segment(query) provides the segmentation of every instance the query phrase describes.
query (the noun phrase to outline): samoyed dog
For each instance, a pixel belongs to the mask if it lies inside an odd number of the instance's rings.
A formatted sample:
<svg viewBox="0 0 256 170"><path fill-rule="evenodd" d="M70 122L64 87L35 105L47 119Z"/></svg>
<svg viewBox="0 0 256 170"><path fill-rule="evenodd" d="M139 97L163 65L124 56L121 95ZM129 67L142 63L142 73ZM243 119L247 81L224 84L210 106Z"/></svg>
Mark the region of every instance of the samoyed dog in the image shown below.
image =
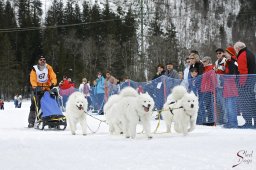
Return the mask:
<svg viewBox="0 0 256 170"><path fill-rule="evenodd" d="M138 94L136 90L130 87L125 87L127 88L122 89L119 95L118 101L114 103L110 104L111 106L107 112L107 118L106 118L111 125L109 126L113 126L115 130L118 129L122 131L125 135L126 138L133 138L133 140L136 136L136 127L138 124L142 124L143 126L144 131L148 138L152 138L151 133L151 126L150 124L152 111L154 107L154 102L151 96L147 93L142 94Z"/></svg>
<svg viewBox="0 0 256 170"><path fill-rule="evenodd" d="M161 113L165 122L167 130L167 133L171 133L171 125L173 121L173 115L174 117L173 110L180 109L180 103L178 101L182 99L183 97L187 92L186 88L183 86L176 86L172 89L172 93L169 95L168 96L166 101L163 106L162 112Z"/></svg>
<svg viewBox="0 0 256 170"><path fill-rule="evenodd" d="M111 95L106 103L103 108L104 114L105 112L106 121L109 126L109 130L110 134L121 134L123 133L122 128L122 123L120 117L120 110L118 110L118 104L117 104L120 100L121 99L120 95L116 94L112 95Z"/></svg>
<svg viewBox="0 0 256 170"><path fill-rule="evenodd" d="M88 107L88 103L84 96L81 92L75 92L70 95L66 104L66 115L68 123L69 123L72 135L75 135L76 133L77 124L80 123L82 130L82 134L85 135L87 134L87 128L86 115L85 111L86 112Z"/></svg>
<svg viewBox="0 0 256 170"><path fill-rule="evenodd" d="M189 93L186 93L183 97L182 99L177 102L177 106L180 106L180 109L173 110L174 115L173 118L174 123L175 121L174 128L177 133L182 133L185 135L194 130L196 126L196 121L198 113L198 107L199 109L198 103L198 99L193 92Z"/></svg>
<svg viewBox="0 0 256 170"><path fill-rule="evenodd" d="M167 131L167 132L171 132L171 125L173 121L174 123L174 128L177 133L183 133L184 135L188 135L187 134L195 129L198 109L198 99L193 92L189 93L188 94L186 90L184 94L184 90L181 86L176 86L178 87L174 88L172 93L165 104L164 105L164 110L163 117L166 123ZM181 94L182 90L183 96L181 95L177 97L176 94ZM176 92L179 91L181 92Z"/></svg>

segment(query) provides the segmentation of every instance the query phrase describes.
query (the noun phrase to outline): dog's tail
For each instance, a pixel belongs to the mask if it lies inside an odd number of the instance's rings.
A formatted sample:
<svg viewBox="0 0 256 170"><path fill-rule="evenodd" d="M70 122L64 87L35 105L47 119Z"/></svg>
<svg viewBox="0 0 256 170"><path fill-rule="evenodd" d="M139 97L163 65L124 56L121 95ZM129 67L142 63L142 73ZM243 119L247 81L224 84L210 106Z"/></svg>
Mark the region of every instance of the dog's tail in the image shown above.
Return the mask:
<svg viewBox="0 0 256 170"><path fill-rule="evenodd" d="M120 96L116 94L115 95L111 95L106 103L103 108L104 113L108 114L107 113L108 111L113 105L113 104L117 103L120 99Z"/></svg>
<svg viewBox="0 0 256 170"><path fill-rule="evenodd" d="M130 87L125 87L125 88L121 90L120 95L122 97L137 97L139 94L138 93L134 88Z"/></svg>
<svg viewBox="0 0 256 170"><path fill-rule="evenodd" d="M171 96L172 96L174 100L180 100L182 97L183 99L183 97L187 92L186 88L184 86L180 85L176 86L172 89L172 93Z"/></svg>

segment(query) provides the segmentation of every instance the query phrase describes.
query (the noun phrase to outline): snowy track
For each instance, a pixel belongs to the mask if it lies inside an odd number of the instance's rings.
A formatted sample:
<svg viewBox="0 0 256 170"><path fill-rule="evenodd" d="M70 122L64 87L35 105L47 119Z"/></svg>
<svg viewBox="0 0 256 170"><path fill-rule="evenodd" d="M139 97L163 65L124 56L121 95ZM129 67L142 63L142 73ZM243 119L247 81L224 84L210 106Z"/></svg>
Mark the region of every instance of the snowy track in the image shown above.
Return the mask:
<svg viewBox="0 0 256 170"><path fill-rule="evenodd" d="M108 134L108 126L102 122L99 132L85 136L81 135L80 126L77 136L72 136L68 128L64 131L47 130L43 131L39 130L26 128L27 124L27 118L29 111L30 102L24 102L21 109L15 109L13 103L5 103L5 111L0 110L0 169L5 170L72 170L80 169L93 170L177 170L227 170L231 169L236 170L241 169L252 170L256 170L256 130L230 129L224 129L220 127L211 127L197 126L196 130L185 137L177 133L169 134L164 133L160 134L154 134L152 140L148 140L143 134L138 134L136 140L126 139L122 136L112 136ZM96 131L99 122L87 116L89 127ZM243 150L248 154L254 151L251 157L245 155L240 152L243 162L234 168L232 166L239 163L239 158L236 153ZM163 121L157 132L164 132L165 128ZM152 132L156 126L157 121L152 120ZM137 132L141 132L141 127L139 127ZM97 118L104 119L102 115Z"/></svg>

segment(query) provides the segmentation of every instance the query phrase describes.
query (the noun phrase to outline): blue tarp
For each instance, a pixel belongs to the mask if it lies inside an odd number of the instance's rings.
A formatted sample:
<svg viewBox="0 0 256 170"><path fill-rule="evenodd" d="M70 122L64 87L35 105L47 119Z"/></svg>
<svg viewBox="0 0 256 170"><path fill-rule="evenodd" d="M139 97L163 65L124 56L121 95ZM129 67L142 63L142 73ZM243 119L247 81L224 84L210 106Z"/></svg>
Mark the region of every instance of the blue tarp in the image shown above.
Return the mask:
<svg viewBox="0 0 256 170"><path fill-rule="evenodd" d="M49 92L47 91L46 91L43 96L41 100L41 109L43 113L42 114L42 118L49 116L56 115L63 115L61 110L56 100L52 97L51 97Z"/></svg>

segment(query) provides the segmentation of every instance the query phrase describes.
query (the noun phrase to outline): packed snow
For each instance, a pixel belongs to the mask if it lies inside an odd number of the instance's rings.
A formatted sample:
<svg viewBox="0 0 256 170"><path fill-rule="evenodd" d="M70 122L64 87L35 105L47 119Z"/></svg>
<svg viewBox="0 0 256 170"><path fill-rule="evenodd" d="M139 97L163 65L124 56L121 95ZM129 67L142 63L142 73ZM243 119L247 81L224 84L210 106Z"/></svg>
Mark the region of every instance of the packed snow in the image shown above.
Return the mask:
<svg viewBox="0 0 256 170"><path fill-rule="evenodd" d="M227 170L232 169L237 170L241 169L252 170L256 170L256 131L252 129L225 129L219 126L213 127L198 126L195 130L187 136L175 133L170 134L164 133L165 129L164 122L161 122L156 134L153 135L153 139L149 140L141 133L142 129L138 125L138 133L136 139L127 139L123 136L113 136L108 133L108 127L105 123L101 123L98 131L94 134L88 130L90 133L86 136L81 135L81 130L79 126L77 135L72 135L68 127L65 131L49 130L40 130L27 128L27 119L30 105L30 101L24 101L21 108L14 108L13 102L5 102L5 110L0 110L0 169L5 170L64 170L77 169L100 170L185 170L189 170L193 169L198 170ZM99 121L88 116L87 119L89 127L93 130L97 130L99 125ZM157 121L152 118L152 132L156 127ZM104 120L104 116L92 115L99 119Z"/></svg>

